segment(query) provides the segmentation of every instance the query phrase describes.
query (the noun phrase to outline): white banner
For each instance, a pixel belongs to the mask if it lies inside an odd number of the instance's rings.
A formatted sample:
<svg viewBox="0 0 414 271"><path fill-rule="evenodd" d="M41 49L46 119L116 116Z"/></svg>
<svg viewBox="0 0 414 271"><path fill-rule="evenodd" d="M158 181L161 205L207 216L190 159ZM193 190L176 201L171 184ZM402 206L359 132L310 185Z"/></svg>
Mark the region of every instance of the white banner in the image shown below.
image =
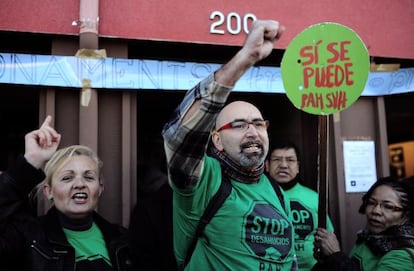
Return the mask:
<svg viewBox="0 0 414 271"><path fill-rule="evenodd" d="M19 54L0 53L0 83L13 84L34 85L81 88L83 79L89 79L93 88L151 90L186 90L192 87L209 74L219 68L222 64L208 63L182 62L155 60L110 58L92 59L68 56ZM406 68L393 72L371 72L366 83L362 96L380 96L414 91L414 68ZM244 74L235 87L234 91L248 92L285 93L279 67L258 66L252 68Z"/></svg>

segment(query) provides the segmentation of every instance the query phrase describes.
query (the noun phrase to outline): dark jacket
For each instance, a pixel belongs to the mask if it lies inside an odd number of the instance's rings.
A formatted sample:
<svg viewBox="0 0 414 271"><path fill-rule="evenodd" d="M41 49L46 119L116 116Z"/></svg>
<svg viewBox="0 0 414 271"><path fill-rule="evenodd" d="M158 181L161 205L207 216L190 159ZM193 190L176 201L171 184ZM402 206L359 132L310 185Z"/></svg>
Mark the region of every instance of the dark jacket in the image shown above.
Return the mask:
<svg viewBox="0 0 414 271"><path fill-rule="evenodd" d="M68 242L60 224L56 208L52 207L45 216L36 217L29 208L28 194L37 183L44 179L43 171L34 169L23 157L19 157L15 167L0 175L0 264L2 268L9 267L3 270L52 271L75 271L75 250ZM114 270L119 271L131 270L128 247L126 237L126 230L120 226L110 223L94 212L93 217L95 222L101 230L104 237Z"/></svg>
<svg viewBox="0 0 414 271"><path fill-rule="evenodd" d="M131 216L129 230L129 236L132 258L134 263L140 271L174 271L178 270L177 264L174 256L173 247L172 214L172 190L167 181L165 181L164 185L156 191L151 193L139 194L138 202L133 211Z"/></svg>

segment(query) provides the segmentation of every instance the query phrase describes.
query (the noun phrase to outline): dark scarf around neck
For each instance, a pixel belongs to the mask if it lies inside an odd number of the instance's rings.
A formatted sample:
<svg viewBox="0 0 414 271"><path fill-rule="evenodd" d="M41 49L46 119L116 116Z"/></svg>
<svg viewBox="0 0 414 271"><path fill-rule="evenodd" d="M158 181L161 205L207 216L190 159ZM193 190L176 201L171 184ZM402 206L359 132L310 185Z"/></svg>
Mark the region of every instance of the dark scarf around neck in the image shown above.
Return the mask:
<svg viewBox="0 0 414 271"><path fill-rule="evenodd" d="M296 175L295 178L290 181L291 182L283 183L279 182L275 179L270 176L270 174L266 174L270 180L275 182L279 184L281 188L285 191L292 189L296 184L301 182L299 176L299 174Z"/></svg>
<svg viewBox="0 0 414 271"><path fill-rule="evenodd" d="M256 168L251 170L247 170L243 167L238 164L228 156L225 152L217 150L213 145L210 149L210 155L218 160L222 168L225 175L240 182L245 183L257 183L264 171L264 161L260 166Z"/></svg>
<svg viewBox="0 0 414 271"><path fill-rule="evenodd" d="M393 226L382 232L378 234L373 234L367 231L366 229L358 233L357 243L365 242L366 244L375 255L381 256L388 252L392 250L398 249L409 248L414 248L414 223L406 223L402 225Z"/></svg>
<svg viewBox="0 0 414 271"><path fill-rule="evenodd" d="M63 227L70 230L79 231L87 230L87 229L91 228L93 221L93 213L91 213L87 216L83 218L79 219L73 219L68 217L59 211L57 210L58 217L60 222L62 226Z"/></svg>

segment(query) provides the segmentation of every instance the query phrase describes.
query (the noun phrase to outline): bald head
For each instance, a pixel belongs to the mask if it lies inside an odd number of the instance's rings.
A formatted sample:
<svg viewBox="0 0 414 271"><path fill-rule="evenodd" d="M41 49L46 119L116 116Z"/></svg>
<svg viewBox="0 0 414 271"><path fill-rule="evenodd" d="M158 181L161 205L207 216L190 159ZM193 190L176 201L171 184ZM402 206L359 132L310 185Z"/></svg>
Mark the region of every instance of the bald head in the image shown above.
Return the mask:
<svg viewBox="0 0 414 271"><path fill-rule="evenodd" d="M216 122L216 129L229 122L233 121L237 119L241 119L250 120L259 118L263 119L262 115L258 108L252 104L244 101L234 101L225 106L222 110L217 117Z"/></svg>
<svg viewBox="0 0 414 271"><path fill-rule="evenodd" d="M267 131L267 125L264 121L261 113L257 107L250 103L243 101L235 101L225 106L216 118L216 128L212 135L212 140L216 149L226 154L234 161L238 163L242 166L251 169L256 168L262 165L268 150L269 141Z"/></svg>

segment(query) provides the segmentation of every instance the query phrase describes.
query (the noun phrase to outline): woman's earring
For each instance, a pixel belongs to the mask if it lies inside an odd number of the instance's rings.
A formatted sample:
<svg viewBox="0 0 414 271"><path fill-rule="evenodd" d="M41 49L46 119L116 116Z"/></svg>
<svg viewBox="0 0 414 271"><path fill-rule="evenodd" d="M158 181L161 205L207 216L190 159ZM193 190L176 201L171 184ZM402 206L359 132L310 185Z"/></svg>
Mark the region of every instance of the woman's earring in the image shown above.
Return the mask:
<svg viewBox="0 0 414 271"><path fill-rule="evenodd" d="M48 200L53 201L53 195L49 194L48 199Z"/></svg>

